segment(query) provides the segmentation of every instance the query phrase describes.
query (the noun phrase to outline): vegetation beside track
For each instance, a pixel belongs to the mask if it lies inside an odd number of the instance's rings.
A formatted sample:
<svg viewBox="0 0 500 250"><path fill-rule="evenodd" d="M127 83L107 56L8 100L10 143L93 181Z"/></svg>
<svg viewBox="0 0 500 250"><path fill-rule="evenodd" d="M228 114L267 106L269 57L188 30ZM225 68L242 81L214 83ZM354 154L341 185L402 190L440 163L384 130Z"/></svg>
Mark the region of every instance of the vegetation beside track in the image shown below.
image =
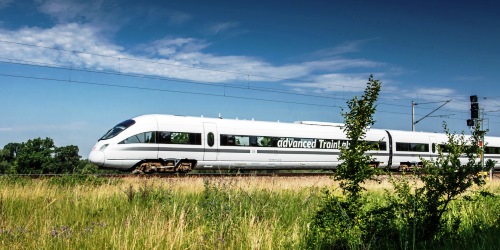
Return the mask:
<svg viewBox="0 0 500 250"><path fill-rule="evenodd" d="M201 249L303 249L307 247L304 239L311 221L321 201L324 188L329 188L333 193L340 194L338 183L327 177L236 177L205 178L197 177L160 179L156 178L126 178L114 179L94 177L74 179L70 176L45 179L35 179L2 176L0 180L0 244L6 249L177 249L182 248ZM486 184L485 189L473 189L451 204L451 210L445 225L449 236L437 246L429 243L422 248L435 249L495 249L500 243L500 212L500 182L494 181ZM391 186L386 180L381 183L371 181L365 185L370 195L366 203L374 205L387 202L384 189L391 190ZM386 246L396 249L411 249L402 238L402 242L382 242ZM458 215L462 222L459 228L455 228L453 219ZM485 190L493 195L483 195Z"/></svg>

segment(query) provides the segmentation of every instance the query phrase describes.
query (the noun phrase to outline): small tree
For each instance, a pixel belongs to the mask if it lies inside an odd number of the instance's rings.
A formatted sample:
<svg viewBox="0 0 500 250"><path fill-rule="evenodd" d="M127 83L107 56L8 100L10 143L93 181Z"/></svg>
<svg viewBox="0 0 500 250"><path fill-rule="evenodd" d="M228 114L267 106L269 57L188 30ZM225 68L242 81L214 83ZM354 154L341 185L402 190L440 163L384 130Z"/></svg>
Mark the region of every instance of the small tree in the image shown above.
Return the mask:
<svg viewBox="0 0 500 250"><path fill-rule="evenodd" d="M35 174L44 173L44 169L49 166L52 162L52 155L54 151L55 146L53 140L50 138L40 139L42 138L37 138L26 141L26 143L22 143L16 155L17 169L18 174Z"/></svg>
<svg viewBox="0 0 500 250"><path fill-rule="evenodd" d="M80 157L78 154L79 150L77 146L69 145L70 146L59 147L55 147L53 157L51 163L44 168L44 173L51 173L58 174L73 173L79 167L80 161Z"/></svg>
<svg viewBox="0 0 500 250"><path fill-rule="evenodd" d="M97 167L93 165L87 160L81 160L78 147L73 145L58 147L54 146L54 141L50 138L40 139L42 138L35 138L22 143L8 143L0 152L0 174L55 174L78 173L94 173L98 171Z"/></svg>
<svg viewBox="0 0 500 250"><path fill-rule="evenodd" d="M464 134L459 135L451 134L445 124L443 124L444 129L448 137L448 141L443 148L438 149L439 153L437 159L426 160L422 160L424 166L416 173L418 178L422 181L423 185L408 188L408 183L404 184L399 183L395 185L397 195L401 198L397 208L393 210L401 212L404 220L408 228L414 231L413 241L422 241L436 239L441 235L444 222L442 219L443 215L448 209L450 202L456 199L462 194L475 184L481 187L485 183L483 178L478 173L485 170L479 160L481 149L478 144L480 139L477 132L472 137L466 138ZM486 165L486 169L493 167L494 162L488 161ZM461 220L456 217L455 225L457 228ZM461 161L464 157L468 160L465 163Z"/></svg>
<svg viewBox="0 0 500 250"><path fill-rule="evenodd" d="M381 87L381 82L375 79L370 75L364 94L361 98L355 97L347 103L350 112L342 112L345 122L345 126L344 130L349 140L349 146L341 149L341 154L339 158L342 162L336 171L334 179L340 181L340 186L345 197L336 196L326 190L322 205L313 219L308 236L308 246L313 249L333 249L358 248L363 244L363 240L367 237L362 230L364 221L363 217L362 204L362 191L365 189L360 185L367 180L372 178L377 171L369 165L373 161L371 156L364 154L369 150L373 149L374 146L370 145L364 140L369 127L373 125L375 121L373 118L376 108L375 104Z"/></svg>
<svg viewBox="0 0 500 250"><path fill-rule="evenodd" d="M13 163L14 162L19 151L22 145L21 143L7 143L9 144L5 145L0 156L0 161L5 161L11 163Z"/></svg>
<svg viewBox="0 0 500 250"><path fill-rule="evenodd" d="M369 165L373 161L373 157L365 153L369 150L374 149L374 145L369 145L364 139L368 130L375 122L373 116L376 110L376 103L381 86L381 81L373 79L373 75L370 75L364 94L359 100L357 96L347 102L349 112L342 112L345 122L344 132L349 140L349 147L341 149L341 153L339 160L343 161L337 169L334 178L339 181L344 194L352 201L359 200L360 194L363 189L360 184L373 177L377 170Z"/></svg>

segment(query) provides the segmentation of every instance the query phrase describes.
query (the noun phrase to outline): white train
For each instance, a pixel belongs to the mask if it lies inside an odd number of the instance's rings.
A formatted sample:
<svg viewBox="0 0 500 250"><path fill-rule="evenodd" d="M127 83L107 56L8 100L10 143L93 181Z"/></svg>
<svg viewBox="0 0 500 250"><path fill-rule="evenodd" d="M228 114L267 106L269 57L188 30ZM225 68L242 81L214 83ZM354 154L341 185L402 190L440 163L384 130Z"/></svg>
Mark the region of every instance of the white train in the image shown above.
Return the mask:
<svg viewBox="0 0 500 250"><path fill-rule="evenodd" d="M96 143L89 156L89 160L102 168L107 168L140 172L185 172L194 169L231 169L250 170L273 169L277 170L290 169L334 169L341 163L338 159L341 147L349 145L341 124L318 122L303 122L287 123L254 121L152 114L140 116L120 123L110 130ZM447 142L446 134L373 129L369 129L365 140L378 145L379 150L367 152L376 160L371 164L376 167L396 170L415 166L421 163L420 157L427 159L438 156L438 146ZM485 159L500 160L500 137L486 137ZM500 168L498 162L495 168Z"/></svg>

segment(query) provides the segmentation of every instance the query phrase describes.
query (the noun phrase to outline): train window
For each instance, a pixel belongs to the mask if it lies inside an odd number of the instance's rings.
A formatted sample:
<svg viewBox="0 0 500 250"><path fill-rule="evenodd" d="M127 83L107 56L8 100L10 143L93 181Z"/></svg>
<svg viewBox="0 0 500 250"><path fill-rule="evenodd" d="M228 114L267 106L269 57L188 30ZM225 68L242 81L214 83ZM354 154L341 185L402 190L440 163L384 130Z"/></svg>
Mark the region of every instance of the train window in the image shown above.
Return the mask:
<svg viewBox="0 0 500 250"><path fill-rule="evenodd" d="M263 147L268 147L272 146L272 139L274 139L270 137L258 136L253 136L233 135L221 134L220 137L220 145L223 146L242 146Z"/></svg>
<svg viewBox="0 0 500 250"><path fill-rule="evenodd" d="M190 144L195 145L201 145L201 133L190 133Z"/></svg>
<svg viewBox="0 0 500 250"><path fill-rule="evenodd" d="M396 151L402 151L421 152L429 152L429 144L417 143L407 143L397 142L396 145Z"/></svg>
<svg viewBox="0 0 500 250"><path fill-rule="evenodd" d="M249 139L250 146L254 146L252 147L258 146L257 139L257 137L255 136L250 136Z"/></svg>
<svg viewBox="0 0 500 250"><path fill-rule="evenodd" d="M260 136L258 137L257 138L257 145L263 147L268 147L272 146L272 138L270 137L266 137Z"/></svg>
<svg viewBox="0 0 500 250"><path fill-rule="evenodd" d="M184 144L197 145L201 145L201 133L197 133L177 132L170 132L160 131L162 132L158 132L158 143L163 144Z"/></svg>
<svg viewBox="0 0 500 250"><path fill-rule="evenodd" d="M328 149L338 149L342 147L349 147L349 140L328 139L306 138L284 137L257 136L220 134L220 146L240 146L263 147L297 148L305 148ZM382 141L367 142L378 145L378 150L387 151L387 142Z"/></svg>
<svg viewBox="0 0 500 250"><path fill-rule="evenodd" d="M170 136L170 132L166 132L160 131L158 136L158 143L165 144L169 144L171 143Z"/></svg>
<svg viewBox="0 0 500 250"><path fill-rule="evenodd" d="M208 146L213 147L214 145L214 134L211 132L210 131L207 135L207 142Z"/></svg>
<svg viewBox="0 0 500 250"><path fill-rule="evenodd" d="M432 143L432 153L435 153L436 151L436 144L434 143Z"/></svg>
<svg viewBox="0 0 500 250"><path fill-rule="evenodd" d="M438 146L441 151L441 152L445 153L448 153L449 151L449 146L446 144L439 144Z"/></svg>
<svg viewBox="0 0 500 250"><path fill-rule="evenodd" d="M378 150L385 151L387 150L387 143L384 141L367 141L367 144L370 145L375 145L376 149L374 150Z"/></svg>
<svg viewBox="0 0 500 250"><path fill-rule="evenodd" d="M171 143L174 144L189 144L189 134L187 133L176 132L172 132L170 135Z"/></svg>
<svg viewBox="0 0 500 250"><path fill-rule="evenodd" d="M120 142L119 144L125 144L140 143L140 137L139 139L138 135L133 135L135 136L132 136Z"/></svg>
<svg viewBox="0 0 500 250"><path fill-rule="evenodd" d="M142 143L156 143L156 132L144 132L130 137L120 142L119 144L123 144Z"/></svg>
<svg viewBox="0 0 500 250"><path fill-rule="evenodd" d="M133 120L127 120L117 125L111 129L103 136L98 140L107 140L112 138L116 136L131 126L135 124L135 121Z"/></svg>
<svg viewBox="0 0 500 250"><path fill-rule="evenodd" d="M223 146L234 146L235 144L235 142L234 135L229 135L221 134L220 137L220 145Z"/></svg>
<svg viewBox="0 0 500 250"><path fill-rule="evenodd" d="M485 147L485 152L483 153L488 154L500 154L500 147Z"/></svg>
<svg viewBox="0 0 500 250"><path fill-rule="evenodd" d="M250 145L249 138L250 140L249 136L235 136L235 145L238 146L248 146Z"/></svg>

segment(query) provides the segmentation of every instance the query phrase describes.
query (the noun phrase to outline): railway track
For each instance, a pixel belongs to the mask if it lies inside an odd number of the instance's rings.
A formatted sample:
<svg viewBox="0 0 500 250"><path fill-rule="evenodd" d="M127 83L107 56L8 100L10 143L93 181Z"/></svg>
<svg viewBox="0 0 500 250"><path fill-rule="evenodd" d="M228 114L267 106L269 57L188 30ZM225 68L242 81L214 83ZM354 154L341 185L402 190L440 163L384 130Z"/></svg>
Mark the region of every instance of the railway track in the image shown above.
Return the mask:
<svg viewBox="0 0 500 250"><path fill-rule="evenodd" d="M309 172L311 173L304 172L306 173L165 173L143 174L133 174L129 173L119 174L86 174L82 175L76 174L73 176L81 176L111 178L175 178L198 177L256 177L273 176L278 177L317 176L332 176L334 172L328 173ZM17 174L15 175L0 175L0 177L21 177L37 179L46 178L50 178L72 176L71 174Z"/></svg>
<svg viewBox="0 0 500 250"><path fill-rule="evenodd" d="M0 177L16 177L36 179L63 177L71 176L113 178L185 178L194 177L198 178L203 177L211 178L224 177L308 177L329 176L333 176L335 172L310 172L288 173L270 172L272 173L258 173L250 172L248 173L166 173L144 174L137 175L128 173L118 174L89 174L81 175L77 174L73 175L63 174L28 174L6 175L0 175ZM493 172L493 179L500 179L500 171ZM403 172L389 172L395 176L399 176L403 174ZM378 176L382 177L389 176L384 174L383 174ZM485 177L488 178L490 174L486 174ZM408 173L406 174L410 175L413 173Z"/></svg>

